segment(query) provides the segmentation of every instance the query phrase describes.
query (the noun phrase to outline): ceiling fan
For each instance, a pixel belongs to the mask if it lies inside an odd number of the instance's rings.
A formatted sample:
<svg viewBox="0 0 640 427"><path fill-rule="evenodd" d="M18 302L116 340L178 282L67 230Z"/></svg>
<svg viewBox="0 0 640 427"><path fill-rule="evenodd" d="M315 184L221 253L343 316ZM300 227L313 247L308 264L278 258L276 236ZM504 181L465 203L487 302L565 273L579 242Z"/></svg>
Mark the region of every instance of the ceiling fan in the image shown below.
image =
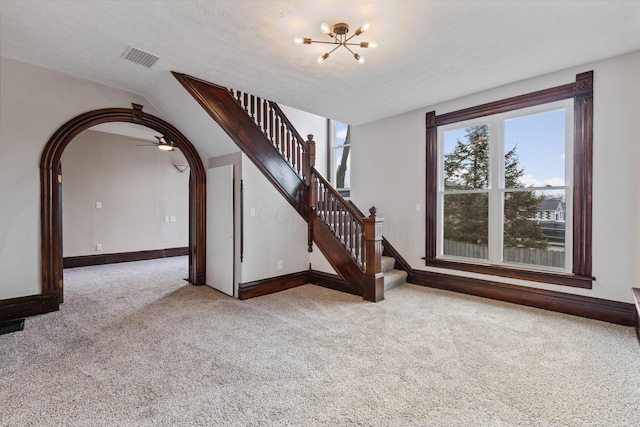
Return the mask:
<svg viewBox="0 0 640 427"><path fill-rule="evenodd" d="M157 147L161 150L166 151L174 151L179 147L174 146L173 142L167 138L163 136L154 136L159 142L154 142L150 140L138 138L128 137L128 139L133 140L139 141L146 142L146 144L139 144L135 146L153 146Z"/></svg>

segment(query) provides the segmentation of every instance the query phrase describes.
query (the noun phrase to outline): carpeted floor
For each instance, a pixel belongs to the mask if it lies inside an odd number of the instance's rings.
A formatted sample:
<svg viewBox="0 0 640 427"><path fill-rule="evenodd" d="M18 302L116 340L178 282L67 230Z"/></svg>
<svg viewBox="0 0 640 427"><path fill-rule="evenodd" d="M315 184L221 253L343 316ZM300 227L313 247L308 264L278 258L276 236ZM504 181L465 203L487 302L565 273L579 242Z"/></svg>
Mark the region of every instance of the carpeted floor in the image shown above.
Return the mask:
<svg viewBox="0 0 640 427"><path fill-rule="evenodd" d="M640 426L640 347L631 328L405 284L387 293L385 301L374 305L359 298L311 285L241 302L210 289L184 284L188 263L184 257L167 259L65 270L66 301L60 312L27 319L24 331L0 336L0 424L4 426L42 425L119 426L271 425L384 426Z"/></svg>

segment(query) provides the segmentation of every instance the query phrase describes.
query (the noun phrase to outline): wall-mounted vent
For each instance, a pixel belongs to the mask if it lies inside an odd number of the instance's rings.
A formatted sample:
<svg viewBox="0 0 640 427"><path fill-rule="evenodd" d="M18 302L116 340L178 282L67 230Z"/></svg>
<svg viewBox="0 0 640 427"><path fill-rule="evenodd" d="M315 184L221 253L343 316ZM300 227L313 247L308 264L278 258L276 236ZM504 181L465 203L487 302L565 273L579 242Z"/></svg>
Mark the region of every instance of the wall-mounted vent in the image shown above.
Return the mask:
<svg viewBox="0 0 640 427"><path fill-rule="evenodd" d="M159 58L159 57L150 53L141 50L134 47L128 46L122 56L125 59L144 66L147 67L151 67Z"/></svg>

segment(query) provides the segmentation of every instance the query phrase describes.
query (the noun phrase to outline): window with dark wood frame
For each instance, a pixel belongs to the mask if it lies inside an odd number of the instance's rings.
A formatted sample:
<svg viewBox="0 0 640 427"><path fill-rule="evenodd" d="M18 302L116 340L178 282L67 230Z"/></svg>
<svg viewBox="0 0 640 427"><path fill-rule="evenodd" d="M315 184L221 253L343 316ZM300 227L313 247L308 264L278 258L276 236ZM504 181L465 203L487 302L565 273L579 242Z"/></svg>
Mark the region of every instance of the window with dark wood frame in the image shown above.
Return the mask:
<svg viewBox="0 0 640 427"><path fill-rule="evenodd" d="M593 71L577 74L575 82L560 86L494 102L439 115L434 110L426 115L426 265L430 266L546 283L591 289L593 279L592 275L592 218L591 214L592 200L593 120ZM573 251L572 274L566 274L529 270L525 268L475 264L448 260L437 258L436 243L437 243L438 153L437 128L444 125L572 98L574 102L573 185Z"/></svg>

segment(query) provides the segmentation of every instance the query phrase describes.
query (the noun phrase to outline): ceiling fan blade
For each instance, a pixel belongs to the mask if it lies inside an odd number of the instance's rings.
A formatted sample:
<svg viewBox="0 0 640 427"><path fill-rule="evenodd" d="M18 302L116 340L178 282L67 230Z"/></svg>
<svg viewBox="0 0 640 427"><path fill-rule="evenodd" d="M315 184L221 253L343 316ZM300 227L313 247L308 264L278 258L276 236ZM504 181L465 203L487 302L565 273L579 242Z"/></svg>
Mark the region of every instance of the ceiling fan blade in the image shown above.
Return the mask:
<svg viewBox="0 0 640 427"><path fill-rule="evenodd" d="M130 140L144 142L151 144L157 145L157 142L153 140L149 139L140 138L132 137L127 137L128 140Z"/></svg>

